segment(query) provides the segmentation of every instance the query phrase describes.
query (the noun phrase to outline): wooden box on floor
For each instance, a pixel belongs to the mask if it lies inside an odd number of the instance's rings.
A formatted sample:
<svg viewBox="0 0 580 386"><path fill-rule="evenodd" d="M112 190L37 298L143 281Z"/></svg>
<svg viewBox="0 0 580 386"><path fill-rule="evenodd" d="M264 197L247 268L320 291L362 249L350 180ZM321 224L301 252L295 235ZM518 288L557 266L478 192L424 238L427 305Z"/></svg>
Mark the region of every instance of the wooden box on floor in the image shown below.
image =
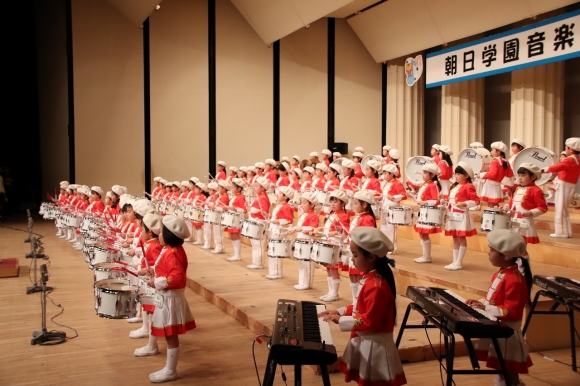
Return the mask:
<svg viewBox="0 0 580 386"><path fill-rule="evenodd" d="M0 264L0 278L9 277L19 277L19 262L18 258L3 258Z"/></svg>

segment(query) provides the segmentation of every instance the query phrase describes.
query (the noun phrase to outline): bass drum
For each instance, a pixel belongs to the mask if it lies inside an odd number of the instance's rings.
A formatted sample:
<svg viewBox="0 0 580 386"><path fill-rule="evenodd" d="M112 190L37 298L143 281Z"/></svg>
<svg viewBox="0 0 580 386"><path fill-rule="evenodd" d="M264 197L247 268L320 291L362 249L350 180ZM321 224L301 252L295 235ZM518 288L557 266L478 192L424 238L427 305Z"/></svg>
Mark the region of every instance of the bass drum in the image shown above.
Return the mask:
<svg viewBox="0 0 580 386"><path fill-rule="evenodd" d="M422 156L415 156L409 158L405 167L405 171L408 182L409 181L416 185L420 185L424 183L422 175L423 173L422 169L423 165L430 163L434 163L430 157Z"/></svg>
<svg viewBox="0 0 580 386"><path fill-rule="evenodd" d="M382 168L385 164L383 157L376 155L366 155L361 162L361 169L364 174L366 169L366 164L371 160L377 161L379 164L379 170L376 171L380 174L382 174L383 173Z"/></svg>
<svg viewBox="0 0 580 386"><path fill-rule="evenodd" d="M491 154L486 148L480 147L482 148L467 148L461 151L458 155L457 161L459 162L462 161L468 164L472 168L475 175L479 175L479 174L487 171L491 162L492 158Z"/></svg>
<svg viewBox="0 0 580 386"><path fill-rule="evenodd" d="M531 147L523 149L515 158L514 163L514 173L517 177L517 171L522 163L526 162L531 163L539 167L540 169L547 168L558 162L555 153L548 149L543 147ZM536 181L536 185L541 186L555 178L555 174L549 173L543 173L541 177Z"/></svg>

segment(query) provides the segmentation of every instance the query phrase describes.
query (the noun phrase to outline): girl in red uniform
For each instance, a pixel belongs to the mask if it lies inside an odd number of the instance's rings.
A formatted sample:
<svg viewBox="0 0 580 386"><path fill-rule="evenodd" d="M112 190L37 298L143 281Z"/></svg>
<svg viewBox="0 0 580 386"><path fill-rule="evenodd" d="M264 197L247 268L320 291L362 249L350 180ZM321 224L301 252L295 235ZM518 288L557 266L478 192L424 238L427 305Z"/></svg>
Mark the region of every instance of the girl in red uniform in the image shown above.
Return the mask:
<svg viewBox="0 0 580 386"><path fill-rule="evenodd" d="M182 246L184 239L190 236L183 220L176 216L164 216L163 225L159 240L163 248L154 265L147 271L152 278L148 281L148 285L156 289L155 300L155 310L153 314L151 326L151 335L159 337L165 337L167 344L167 358L165 368L149 375L151 382L158 383L170 381L177 379L176 369L179 355L179 336L196 327L195 321L185 297L186 275L188 264L187 256Z"/></svg>
<svg viewBox="0 0 580 386"><path fill-rule="evenodd" d="M430 152L430 156L432 157L433 161L437 166L441 160L439 153L440 145L438 144L433 144L431 149Z"/></svg>
<svg viewBox="0 0 580 386"><path fill-rule="evenodd" d="M385 184L382 190L383 197L382 205L383 209L400 206L400 201L406 199L407 197L405 189L401 182L396 177L398 170L394 164L388 164L382 167ZM397 248L396 240L397 242L397 225L389 223L388 212L384 211L381 215L381 221L380 230L390 239L393 244L393 254Z"/></svg>
<svg viewBox="0 0 580 386"><path fill-rule="evenodd" d="M326 164L322 163L318 163L315 167L315 176L313 180L313 188L317 189L318 190L324 190L325 185L327 181L325 177L325 173L326 173L328 168L327 168ZM323 204L325 203L321 203L319 204Z"/></svg>
<svg viewBox="0 0 580 386"><path fill-rule="evenodd" d="M138 275L143 276L147 275L147 267L153 267L162 249L158 236L162 228L162 217L157 214L152 213L148 213L140 220L141 234L143 242L143 256L140 257ZM136 339L149 337L149 341L147 345L141 348L135 349L134 356L144 356L157 354L157 337L150 334L150 321L155 308L154 304L142 304L143 311L142 316L143 324L141 328L134 330L129 333L130 338Z"/></svg>
<svg viewBox="0 0 580 386"><path fill-rule="evenodd" d="M352 199L355 191L358 191L360 186L360 182L355 173L356 164L351 160L344 158L341 163L343 170L342 170L344 177L340 184L340 189L346 192L347 196L349 200L349 204L347 204L346 209L349 212L351 212Z"/></svg>
<svg viewBox="0 0 580 386"><path fill-rule="evenodd" d="M344 373L346 382L356 381L360 386L399 386L408 383L393 338L393 332L396 321L396 292L394 276L389 265L394 266L394 260L388 259L387 254L393 250L393 245L380 230L367 227L357 227L351 234L351 242L352 260L357 269L364 273L358 303L336 310L328 310L321 312L318 316L338 324L341 331L348 331L351 335L338 366L339 370Z"/></svg>
<svg viewBox="0 0 580 386"><path fill-rule="evenodd" d="M504 202L504 197L501 186L501 181L506 177L513 177L513 172L509 164L505 159L505 154L507 151L507 146L502 142L495 142L491 144L491 155L494 157L491 162L488 171L481 178L483 185L481 193L481 201L487 202L489 207L493 208L498 206Z"/></svg>
<svg viewBox="0 0 580 386"><path fill-rule="evenodd" d="M281 186L277 196L278 201L272 212L269 231L271 241L284 239L287 237L282 235L282 227L293 224L294 215L293 211L288 202L294 195L294 190L287 186ZM282 256L271 256L269 252L268 257L268 264L269 272L265 277L269 279L279 279L283 277Z"/></svg>
<svg viewBox="0 0 580 386"><path fill-rule="evenodd" d="M514 168L515 159L520 152L526 147L524 142L520 139L513 139L511 142L511 154L507 160L513 172ZM502 191L508 194L509 197L511 197L516 187L516 182L515 175L509 178L505 177L502 182Z"/></svg>
<svg viewBox="0 0 580 386"><path fill-rule="evenodd" d="M376 227L376 221L371 206L375 204L374 194L372 191L362 190L355 193L352 202L352 208L355 214L355 215L350 224L349 233L357 227ZM353 303L356 305L358 295L360 287L360 281L364 272L356 268L353 261L351 260L348 265L342 267L342 271L348 271L349 275L351 290L353 298ZM350 244L350 237L348 240Z"/></svg>
<svg viewBox="0 0 580 386"><path fill-rule="evenodd" d="M453 176L453 163L450 157L453 153L449 147L445 145L440 145L439 150L439 154L440 160L437 165L442 173L438 176L441 189L441 196L449 196L449 189L451 184L450 180Z"/></svg>
<svg viewBox="0 0 580 386"><path fill-rule="evenodd" d="M315 171L311 166L307 166L303 168L303 177L304 181L302 182L301 189L302 192L309 192L312 190L313 186L313 181L312 179L315 172Z"/></svg>
<svg viewBox="0 0 580 386"><path fill-rule="evenodd" d="M327 180L324 186L323 191L327 192L327 196L330 197L330 193L334 191L339 189L340 183L339 176L342 168L341 165L335 164L333 163L328 167L326 175L327 176ZM329 213L331 210L329 202L325 203L320 203L324 205L323 206L320 215L324 216Z"/></svg>
<svg viewBox="0 0 580 386"><path fill-rule="evenodd" d="M505 229L499 229L488 232L487 239L489 246L489 259L491 264L500 269L492 277L492 282L485 299L478 300L468 299L465 303L472 307L482 309L512 328L514 333L511 337L497 339L504 359L511 385L525 385L520 383L519 374L527 374L529 368L532 364L521 330L521 324L525 307L530 301L530 294L532 283L532 275L528 261L521 257L527 247L522 236ZM486 362L487 367L500 370L501 368L495 349L490 339L480 339L475 347L477 358ZM504 376L498 375L493 383L497 386L505 386Z"/></svg>
<svg viewBox="0 0 580 386"><path fill-rule="evenodd" d="M247 185L241 178L233 178L231 182L231 190L234 196L230 199L228 209L226 210L237 213L240 217L242 222L247 211L245 198L242 192ZM230 236L234 252L233 256L226 259L229 261L237 261L241 260L241 242L240 238L241 228L233 228L227 227L223 230L231 235Z"/></svg>
<svg viewBox="0 0 580 386"><path fill-rule="evenodd" d="M341 190L333 190L330 195L330 205L331 211L327 217L323 227L318 230L323 232L327 239L341 247L341 259L344 255L346 260L348 259L349 254L343 252L343 243L346 243L346 239L347 231L350 227L350 218L345 209L345 207L349 200L345 192ZM326 265L329 292L319 298L328 302L336 301L340 298L338 293L341 281L338 270L343 268L345 261L348 265L348 261L339 260L335 265Z"/></svg>
<svg viewBox="0 0 580 386"><path fill-rule="evenodd" d="M207 189L207 185L199 180L193 184L194 180L190 180L190 184L194 193L193 198L190 205L200 210L194 212L199 215L200 211L204 206L208 194ZM202 228L204 224L201 217L196 220L191 220L192 230L195 228L195 241L191 244L196 245L203 245L203 232Z"/></svg>
<svg viewBox="0 0 580 386"><path fill-rule="evenodd" d="M211 209L212 211L215 203L219 197L218 191L219 187L218 182L212 181L207 185L208 191L208 196L203 205L204 211L204 217L205 215L205 210ZM201 248L207 250L211 249L212 229L212 224L203 221L203 232L204 242Z"/></svg>
<svg viewBox="0 0 580 386"><path fill-rule="evenodd" d="M315 234L316 229L319 225L319 216L314 210L318 202L315 192L303 192L301 198L301 206L302 212L293 231L297 232L296 239L299 240L311 239ZM311 267L312 263L310 258L306 259L297 258L299 267L299 271L298 284L294 286L295 289L300 290L305 290L311 288Z"/></svg>
<svg viewBox="0 0 580 386"><path fill-rule="evenodd" d="M228 208L230 200L228 194L228 188L232 185L226 180L218 180L218 196L213 204L208 204L209 208L217 210L219 212L223 213L224 209ZM215 248L210 252L214 254L219 254L223 253L223 236L221 224L212 224L213 229L213 233Z"/></svg>
<svg viewBox="0 0 580 386"><path fill-rule="evenodd" d="M361 162L364 156L361 152L355 151L352 156L352 160L355 164L355 175L358 179L362 178L365 174L361 167Z"/></svg>
<svg viewBox="0 0 580 386"><path fill-rule="evenodd" d="M277 165L275 160L273 159L266 159L264 164L265 168L264 171L264 175L269 181L272 187L276 184L278 177L274 170L275 169Z"/></svg>
<svg viewBox="0 0 580 386"><path fill-rule="evenodd" d="M472 182L474 175L473 169L467 163L460 161L455 170L455 182L451 187L449 195L446 198L448 202L448 210L450 215L445 227L445 236L453 236L453 262L444 268L448 270L462 270L462 262L467 249L467 238L477 234L469 209L478 205L480 201ZM457 216L452 218L451 215Z"/></svg>
<svg viewBox="0 0 580 386"><path fill-rule="evenodd" d="M269 218L270 205L270 201L266 193L270 188L270 182L264 177L258 177L254 185L254 189L256 196L251 206L249 217L253 220L257 220L257 222L262 222ZM246 266L250 269L263 269L262 258L262 244L263 238L259 239L250 239L252 250L252 263Z"/></svg>
<svg viewBox="0 0 580 386"><path fill-rule="evenodd" d="M301 157L297 155L294 155L291 161L291 170L295 169L296 168L300 168Z"/></svg>
<svg viewBox="0 0 580 386"><path fill-rule="evenodd" d="M102 188L98 186L95 186L91 187L91 202L90 209L91 213L94 213L99 214L103 212L105 208L103 203L101 199L103 192Z"/></svg>
<svg viewBox="0 0 580 386"><path fill-rule="evenodd" d="M276 187L289 186L290 184L289 171L290 167L286 162L282 162L281 164L277 166L277 169L279 173L279 178L274 182Z"/></svg>
<svg viewBox="0 0 580 386"><path fill-rule="evenodd" d="M439 167L433 163L428 163L422 166L424 182L417 193L415 200L420 206L438 206L440 202L439 197L438 176L440 173ZM441 232L441 227L437 225L432 225L424 223L419 219L414 227L415 231L419 234L423 252L423 256L414 259L415 262L420 263L429 263L432 261L431 256L431 245L430 234Z"/></svg>
<svg viewBox="0 0 580 386"><path fill-rule="evenodd" d="M512 231L521 235L527 244L536 244L540 242L535 226L533 218L544 214L548 209L542 189L535 185L535 181L541 177L541 169L535 165L530 163L525 162L520 164L519 168L517 171L519 184L510 200L509 206L504 206L504 210L511 210L513 215L512 224ZM527 249L522 256L528 258Z"/></svg>
<svg viewBox="0 0 580 386"><path fill-rule="evenodd" d="M291 174L292 179L292 183L290 185L291 188L296 191L300 191L302 186L302 181L301 183L302 177L302 170L299 168L293 168Z"/></svg>
<svg viewBox="0 0 580 386"><path fill-rule="evenodd" d="M226 175L226 163L227 162L219 160L217 164L217 172L215 178L216 182L220 180L226 180L227 176Z"/></svg>
<svg viewBox="0 0 580 386"><path fill-rule="evenodd" d="M367 190L372 191L373 195L378 198L382 194L382 190L380 185L380 181L378 179L379 175L378 174L381 168L381 164L378 161L370 159L366 164L366 170L364 171L367 178L362 185L361 190Z"/></svg>

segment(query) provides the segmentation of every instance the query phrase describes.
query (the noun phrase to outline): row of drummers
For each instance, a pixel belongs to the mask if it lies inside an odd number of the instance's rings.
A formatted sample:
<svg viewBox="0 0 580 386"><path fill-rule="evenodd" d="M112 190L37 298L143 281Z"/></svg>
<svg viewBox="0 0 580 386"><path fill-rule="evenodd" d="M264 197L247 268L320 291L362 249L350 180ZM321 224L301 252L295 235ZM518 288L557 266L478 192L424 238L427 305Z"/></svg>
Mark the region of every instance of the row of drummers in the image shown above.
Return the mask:
<svg viewBox="0 0 580 386"><path fill-rule="evenodd" d="M137 273L141 260L139 256L142 255L142 245L131 245L133 240L138 239L137 227L125 224L135 224L135 221L129 222L121 222L122 229L106 217L86 212L82 215L70 212L69 208L55 203L42 203L40 213L44 219L55 221L59 237L66 239L70 242L81 243L81 249L89 268L94 271L93 280L96 313L100 318L125 319L137 318L140 310L140 304L153 304L154 290L146 285L145 281L139 279ZM67 238L69 231L78 237Z"/></svg>

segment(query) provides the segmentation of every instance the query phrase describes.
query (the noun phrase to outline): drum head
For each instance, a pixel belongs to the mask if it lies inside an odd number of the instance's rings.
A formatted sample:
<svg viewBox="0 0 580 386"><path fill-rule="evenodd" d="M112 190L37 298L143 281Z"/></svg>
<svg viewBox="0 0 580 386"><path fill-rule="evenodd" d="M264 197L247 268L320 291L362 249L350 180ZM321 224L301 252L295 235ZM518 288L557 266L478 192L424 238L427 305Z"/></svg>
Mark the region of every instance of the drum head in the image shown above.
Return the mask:
<svg viewBox="0 0 580 386"><path fill-rule="evenodd" d="M100 262L102 263L97 263L93 265L93 268L99 270L109 270L112 268L117 268L122 269L123 267L124 266L118 263L104 262Z"/></svg>
<svg viewBox="0 0 580 386"><path fill-rule="evenodd" d="M479 174L484 171L487 171L487 168L492 159L491 154L487 149L483 148L479 148L475 149L471 148L466 148L459 153L457 159L458 162L462 161L468 164L473 170L474 174Z"/></svg>
<svg viewBox="0 0 580 386"><path fill-rule="evenodd" d="M366 170L366 164L371 160L377 161L379 164L379 170L376 171L380 174L382 174L383 173L382 168L385 164L385 163L384 159L380 156L374 155L366 155L361 162L361 169L364 174Z"/></svg>
<svg viewBox="0 0 580 386"><path fill-rule="evenodd" d="M541 169L554 165L556 162L556 155L549 149L542 147L530 147L524 149L515 157L514 164L514 168L513 172L517 177L517 171L522 163L526 162L531 163L537 166ZM543 173L540 179L536 180L536 185L542 185L549 181L552 177L552 173Z"/></svg>
<svg viewBox="0 0 580 386"><path fill-rule="evenodd" d="M424 156L415 156L409 158L406 165L405 170L406 175L408 180L412 182L417 185L421 185L424 181L422 176L423 172L422 170L422 166L428 163L433 163L432 159L428 157Z"/></svg>
<svg viewBox="0 0 580 386"><path fill-rule="evenodd" d="M94 287L105 290L118 291L123 291L123 287L130 285L128 280L118 279L105 279L96 282Z"/></svg>

